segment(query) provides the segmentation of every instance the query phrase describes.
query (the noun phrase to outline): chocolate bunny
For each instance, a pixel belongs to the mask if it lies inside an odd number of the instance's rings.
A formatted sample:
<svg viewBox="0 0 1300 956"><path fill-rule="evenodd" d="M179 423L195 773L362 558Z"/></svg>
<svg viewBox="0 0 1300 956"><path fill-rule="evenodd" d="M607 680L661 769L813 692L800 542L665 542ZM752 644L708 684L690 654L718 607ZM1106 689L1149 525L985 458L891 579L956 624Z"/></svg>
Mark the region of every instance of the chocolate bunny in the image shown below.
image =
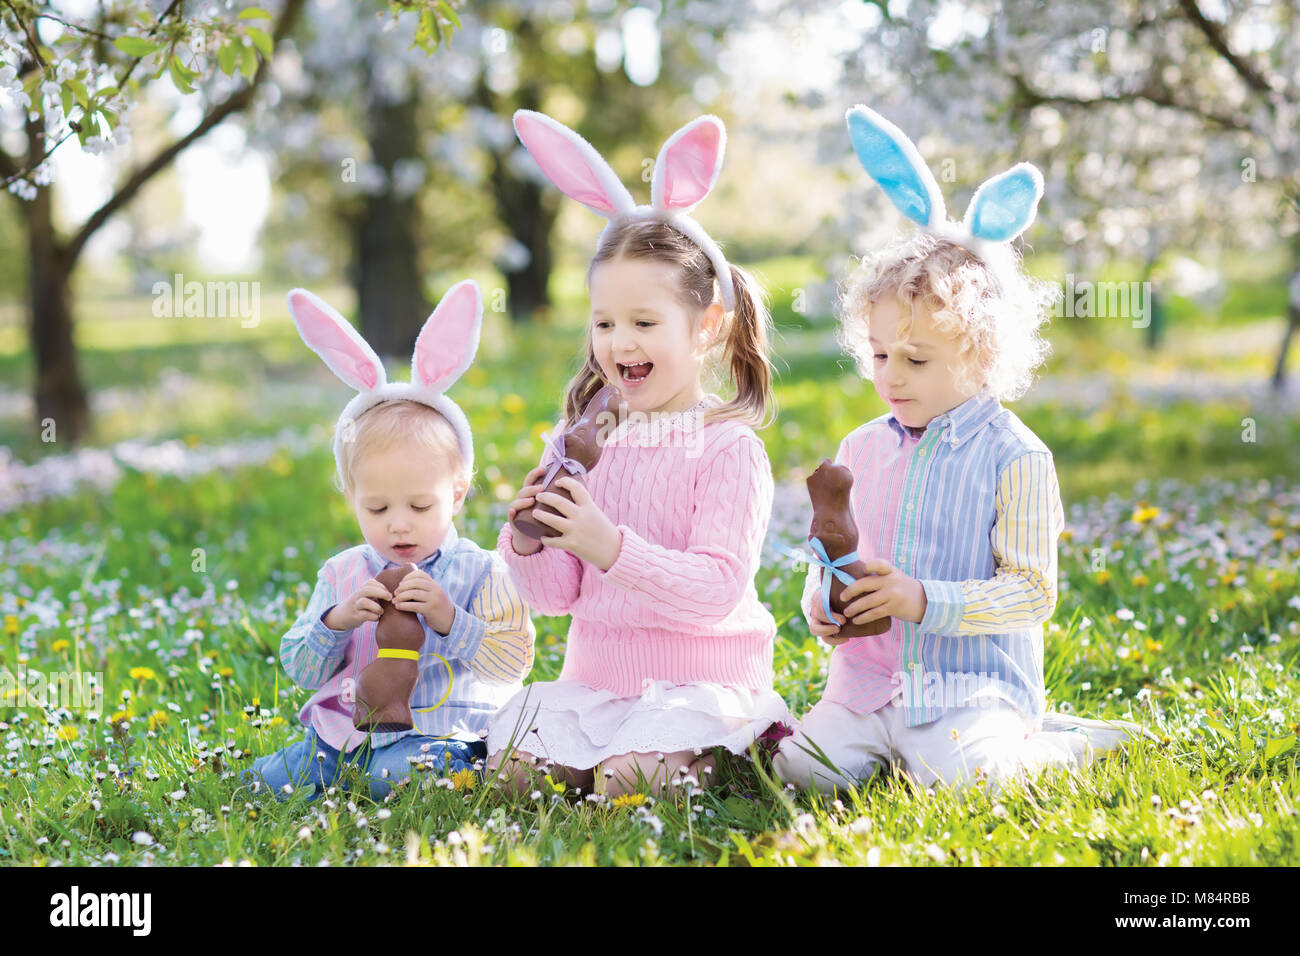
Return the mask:
<svg viewBox="0 0 1300 956"><path fill-rule="evenodd" d="M813 517L808 540L819 539L829 560L833 562L856 551L859 537L851 508L852 473L849 468L834 464L827 458L806 481L813 507ZM864 624L855 624L848 620L841 627L836 637L857 637L877 635L888 631L893 623L891 618L886 617ZM831 575L829 601L831 610L843 615L846 604L841 597L846 585L837 575ZM859 559L841 567L841 571L856 580L867 574L864 562ZM823 579L830 572L823 566ZM822 600L819 594L813 600Z"/></svg>
<svg viewBox="0 0 1300 956"><path fill-rule="evenodd" d="M381 600L382 613L376 625L375 642L379 650L376 659L361 670L357 680L353 716L354 726L359 730L371 732L393 732L413 729L413 721L410 703L418 677L418 660L425 641L425 629L416 613L398 609L391 601ZM375 577L390 593L394 593L404 577L417 568L413 563L385 569Z"/></svg>
<svg viewBox="0 0 1300 956"><path fill-rule="evenodd" d="M572 496L564 489L551 487L565 472L579 479L595 466L600 457L603 439L603 429L609 424L607 416L612 417L620 405L620 392L607 384L599 390L589 402L579 419L554 441L546 439L554 454L547 473L543 480L543 491L550 491L572 500ZM544 504L538 503L517 513L511 525L519 532L534 539L557 536L561 533L549 525L532 518L535 511L552 514L558 513L555 509Z"/></svg>

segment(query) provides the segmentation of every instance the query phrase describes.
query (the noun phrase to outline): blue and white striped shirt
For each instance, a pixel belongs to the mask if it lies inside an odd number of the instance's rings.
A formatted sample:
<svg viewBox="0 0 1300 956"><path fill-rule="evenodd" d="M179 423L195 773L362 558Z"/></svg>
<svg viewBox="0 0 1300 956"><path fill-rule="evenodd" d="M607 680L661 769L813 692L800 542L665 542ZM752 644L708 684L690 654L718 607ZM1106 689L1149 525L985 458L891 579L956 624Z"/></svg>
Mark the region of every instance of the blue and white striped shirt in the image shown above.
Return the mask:
<svg viewBox="0 0 1300 956"><path fill-rule="evenodd" d="M356 592L366 581L393 565L366 543L332 556L319 572L315 589L305 610L282 640L280 656L287 673L302 687L319 688L300 712L300 720L333 748L348 752L369 738L372 748L379 748L409 734L477 740L487 728L488 717L519 689L533 662L535 630L528 611L499 556L460 536L452 525L440 549L418 566L441 586L455 608L452 627L446 636L425 625L425 645L418 663L418 678L411 702L415 727L410 731L366 734L354 728L352 720L356 681L361 670L376 658L375 622L367 622L350 631L331 630L322 620L338 602Z"/></svg>
<svg viewBox="0 0 1300 956"><path fill-rule="evenodd" d="M859 427L843 440L835 461L853 470L852 508L859 531L859 554L866 560L879 557L922 583L928 603L920 623L893 620L889 633L847 641L832 651L826 697L858 713L871 713L900 696L908 727L930 722L956 707L1012 705L1036 721L1044 711L1043 628L1057 604L1057 541L1064 528L1064 514L1051 452L1028 427L987 389L917 429L904 426L889 412ZM812 566L802 604L806 616L820 585L820 568Z"/></svg>

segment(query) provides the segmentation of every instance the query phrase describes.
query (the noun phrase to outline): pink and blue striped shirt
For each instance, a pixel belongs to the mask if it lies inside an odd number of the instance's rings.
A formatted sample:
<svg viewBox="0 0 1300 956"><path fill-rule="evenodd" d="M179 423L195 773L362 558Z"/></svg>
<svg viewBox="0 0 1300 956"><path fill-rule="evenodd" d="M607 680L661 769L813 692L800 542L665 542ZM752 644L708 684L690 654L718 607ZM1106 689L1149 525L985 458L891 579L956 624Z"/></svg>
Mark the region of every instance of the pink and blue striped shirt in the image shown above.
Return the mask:
<svg viewBox="0 0 1300 956"><path fill-rule="evenodd" d="M440 584L455 608L452 627L445 636L424 623L426 642L418 663L418 678L411 703L415 727L412 731L367 734L354 729L352 718L355 684L359 671L376 658L375 622L366 622L354 630L336 631L323 624L323 617L341 600L356 592L367 581L392 564L365 543L332 556L321 569L308 606L281 642L280 657L289 676L302 687L317 689L299 714L302 723L313 728L321 740L340 751L349 751L369 739L375 750L409 734L476 740L487 730L488 717L519 689L533 662L535 631L528 611L499 556L460 536L452 525L439 551L417 566Z"/></svg>
<svg viewBox="0 0 1300 956"><path fill-rule="evenodd" d="M872 713L900 696L908 727L930 722L956 707L1012 705L1036 721L1044 710L1043 625L1057 604L1057 542L1065 524L1051 452L1028 427L987 389L934 419L922 430L904 426L889 412L859 427L842 441L835 460L854 472L852 503L863 561L879 557L923 584L928 606L919 624L894 619L888 633L845 642L833 650L825 697L859 713ZM812 565L802 601L805 617L819 593L820 568Z"/></svg>

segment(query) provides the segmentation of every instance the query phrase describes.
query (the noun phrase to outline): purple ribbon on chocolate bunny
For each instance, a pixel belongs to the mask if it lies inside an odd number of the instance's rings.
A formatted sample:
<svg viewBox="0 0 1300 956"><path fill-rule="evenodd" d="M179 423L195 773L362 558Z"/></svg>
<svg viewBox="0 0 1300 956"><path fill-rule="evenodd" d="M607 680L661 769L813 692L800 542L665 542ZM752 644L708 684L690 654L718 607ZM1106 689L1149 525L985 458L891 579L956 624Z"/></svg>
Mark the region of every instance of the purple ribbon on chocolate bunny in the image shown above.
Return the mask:
<svg viewBox="0 0 1300 956"><path fill-rule="evenodd" d="M588 473L586 469L580 462L565 456L565 436L562 432L558 437L553 439L550 434L544 432L541 436L546 446L554 456L541 483L542 487L546 487L558 473L561 467L572 475L580 478Z"/></svg>

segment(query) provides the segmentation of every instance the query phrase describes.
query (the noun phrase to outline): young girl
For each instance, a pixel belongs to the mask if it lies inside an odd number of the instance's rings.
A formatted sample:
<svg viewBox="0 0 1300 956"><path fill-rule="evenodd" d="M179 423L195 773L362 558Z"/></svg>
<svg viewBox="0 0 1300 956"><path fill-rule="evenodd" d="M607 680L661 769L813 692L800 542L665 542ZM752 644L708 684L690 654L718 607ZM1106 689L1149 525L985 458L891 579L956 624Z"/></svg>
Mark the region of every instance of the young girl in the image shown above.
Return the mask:
<svg viewBox="0 0 1300 956"><path fill-rule="evenodd" d="M845 588L845 614L829 614L820 597L821 566L812 565L802 607L814 633L834 645L825 695L781 746L774 765L783 780L827 790L850 786L892 763L925 785L1001 778L1049 765L1077 766L1094 753L1114 746L1136 727L1052 715L1051 732L1039 729L1044 717L1043 625L1057 603L1057 540L1065 524L1051 452L999 399L1023 395L1049 348L1038 332L1055 289L1027 278L1008 243L1031 223L1042 186L1036 170L1024 164L980 187L961 227L946 220L938 187L906 136L863 106L850 112L850 128L859 157L903 212L926 228L920 235L885 251L868 263L844 299L843 341L891 411L854 430L841 444L835 460L854 471L852 505L868 575ZM862 624L888 616L891 629L875 637L837 638L846 619Z"/></svg>
<svg viewBox="0 0 1300 956"><path fill-rule="evenodd" d="M494 716L488 737L489 767L515 792L532 790L536 769L575 787L617 797L645 784L654 792L689 779L708 786L716 746L740 754L772 723L789 717L783 701L771 688L775 619L759 600L753 583L772 503L773 481L764 446L752 429L765 423L771 401L767 343L768 315L750 276L725 262L715 244L683 214L711 189L722 159L722 124L710 116L697 120L670 138L655 165L652 207L637 207L592 147L548 117L521 112L515 127L544 172L566 192L612 217L588 271L591 311L585 366L568 386L564 418L572 423L602 385L614 385L626 403L625 419L607 435L601 457L584 484L568 476L558 481L574 498L540 492L541 467L529 473L509 515L540 501L557 509L560 515L533 514L560 533L538 541L504 525L497 545L525 599L545 614L572 614L560 680L531 684ZM706 391L700 378L713 351L722 351L738 392L730 402Z"/></svg>
<svg viewBox="0 0 1300 956"><path fill-rule="evenodd" d="M473 470L473 440L464 413L443 392L468 367L477 345L482 303L476 284L463 281L448 292L416 341L412 383L386 383L383 365L352 327L324 302L302 289L290 293L290 308L305 340L343 380L359 390L337 423L334 445L339 483L366 542L331 557L322 568L308 606L281 643L281 659L288 674L299 685L317 690L300 713L306 738L257 760L243 778L257 789L267 788L278 797L311 786L313 799L334 782L343 764L355 764L367 775L371 796L379 801L417 765L441 775L480 768L487 752L482 739L490 713L519 688L532 663L534 630L526 608L497 556L458 536L452 520L462 507ZM362 669L378 657L407 653L378 651L374 640L381 599L420 616L427 642L417 661L418 677L410 702L414 729L366 733L353 727L356 683ZM415 565L391 593L375 579L380 571L395 565Z"/></svg>

